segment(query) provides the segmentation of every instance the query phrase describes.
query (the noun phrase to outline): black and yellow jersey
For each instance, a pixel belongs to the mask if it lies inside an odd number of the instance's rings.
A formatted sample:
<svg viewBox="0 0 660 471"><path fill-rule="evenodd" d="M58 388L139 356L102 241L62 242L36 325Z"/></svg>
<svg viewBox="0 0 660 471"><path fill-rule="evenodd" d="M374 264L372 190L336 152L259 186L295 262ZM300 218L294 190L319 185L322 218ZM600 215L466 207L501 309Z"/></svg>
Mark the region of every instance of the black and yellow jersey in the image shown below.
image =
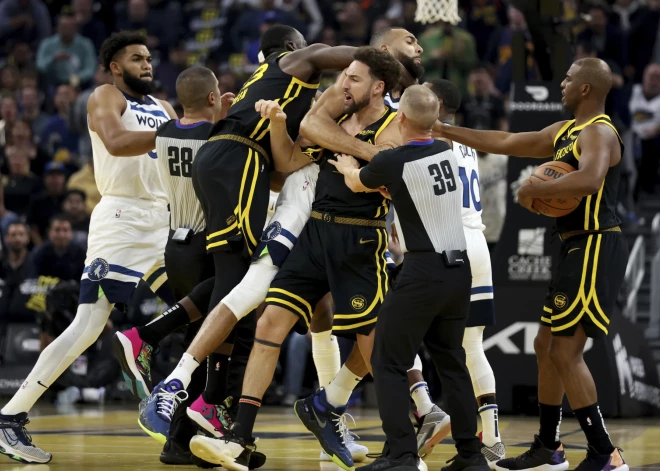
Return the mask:
<svg viewBox="0 0 660 471"><path fill-rule="evenodd" d="M321 167L316 188L316 195L313 204L313 210L341 215L372 219L384 219L389 210L389 200L385 199L379 192L367 193L355 193L346 186L344 176L337 171L335 167L327 162L328 159L335 159L333 152L324 149L320 163ZM385 104L383 113L379 119L358 133L355 137L362 141L374 144L380 134L396 116L396 110ZM339 125L351 115L344 115L336 120ZM322 151L317 149L302 149L308 152L313 160L312 151ZM361 168L368 163L361 159L357 159Z"/></svg>
<svg viewBox="0 0 660 471"><path fill-rule="evenodd" d="M301 121L312 105L319 83L306 83L282 71L279 65L279 60L289 52L284 52L261 64L245 83L236 96L226 118L218 122L211 131L211 137L223 134L231 134L243 137L255 142L270 156L271 152L269 131L271 122L255 111L255 103L260 100L273 100L280 104L287 116L287 130L293 141L297 138Z"/></svg>
<svg viewBox="0 0 660 471"><path fill-rule="evenodd" d="M616 214L617 197L622 163L618 164L608 169L604 182L597 193L583 198L577 209L565 216L557 218L557 229L560 233L581 230L602 230L617 226L621 223ZM554 141L554 160L565 162L578 169L580 157L577 144L579 134L586 127L595 123L602 123L611 127L616 133L621 145L621 151L623 155L623 143L616 129L608 116L603 114L593 118L583 125L575 126L575 120L568 121L557 134Z"/></svg>

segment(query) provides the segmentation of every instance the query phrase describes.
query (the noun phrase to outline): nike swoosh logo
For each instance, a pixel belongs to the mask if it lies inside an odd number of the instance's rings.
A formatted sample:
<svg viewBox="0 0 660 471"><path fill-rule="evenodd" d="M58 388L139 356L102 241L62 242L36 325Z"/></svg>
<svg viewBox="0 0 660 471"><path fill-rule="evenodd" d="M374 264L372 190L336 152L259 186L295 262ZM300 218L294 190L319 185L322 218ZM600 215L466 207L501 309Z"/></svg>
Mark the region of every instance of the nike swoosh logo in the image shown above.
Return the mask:
<svg viewBox="0 0 660 471"><path fill-rule="evenodd" d="M567 252L570 253L574 251L580 250L580 248L575 248L571 249Z"/></svg>
<svg viewBox="0 0 660 471"><path fill-rule="evenodd" d="M365 240L361 238L359 242L361 244L365 244L371 242L375 242L375 239Z"/></svg>
<svg viewBox="0 0 660 471"><path fill-rule="evenodd" d="M322 421L318 416L313 408L312 407L312 411L318 423L321 427L321 428L325 428L327 421Z"/></svg>
<svg viewBox="0 0 660 471"><path fill-rule="evenodd" d="M37 383L46 389L48 389L48 386L45 385L39 381L37 381Z"/></svg>

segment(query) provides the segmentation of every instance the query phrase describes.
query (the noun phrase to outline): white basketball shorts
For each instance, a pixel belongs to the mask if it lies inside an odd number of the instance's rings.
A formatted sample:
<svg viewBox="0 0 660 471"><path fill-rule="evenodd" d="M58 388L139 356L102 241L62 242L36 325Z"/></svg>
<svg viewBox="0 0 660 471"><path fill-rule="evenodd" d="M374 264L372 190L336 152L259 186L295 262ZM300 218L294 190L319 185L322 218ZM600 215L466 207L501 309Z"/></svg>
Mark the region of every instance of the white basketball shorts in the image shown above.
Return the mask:
<svg viewBox="0 0 660 471"><path fill-rule="evenodd" d="M478 229L473 229L464 227L464 232L467 244L467 251L470 262L472 274L472 285L470 311L468 318L467 327L495 325L494 296L492 278L492 271L490 255L486 239L482 231Z"/></svg>

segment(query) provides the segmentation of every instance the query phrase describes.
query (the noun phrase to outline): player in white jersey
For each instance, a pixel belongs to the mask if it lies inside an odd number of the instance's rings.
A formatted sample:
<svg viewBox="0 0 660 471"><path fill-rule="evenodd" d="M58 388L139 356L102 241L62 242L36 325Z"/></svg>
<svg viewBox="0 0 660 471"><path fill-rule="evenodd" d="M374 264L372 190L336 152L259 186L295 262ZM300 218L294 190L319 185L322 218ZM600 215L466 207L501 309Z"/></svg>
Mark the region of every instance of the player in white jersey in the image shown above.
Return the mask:
<svg viewBox="0 0 660 471"><path fill-rule="evenodd" d="M165 286L163 252L167 238L169 217L166 194L158 176L154 152L155 132L159 124L176 116L170 105L148 96L153 84L151 54L146 46L147 38L139 34L123 32L111 36L102 46L100 53L105 68L112 73L114 85L103 85L95 90L88 102L89 126L93 148L96 183L103 198L93 211L90 226L86 264L82 279L78 311L71 325L42 352L35 366L19 390L0 412L0 452L18 461L29 463L48 463L53 455L34 446L24 427L28 422L27 413L49 386L96 340L105 327L114 304L127 302L140 279L145 278L156 292ZM165 302L174 302L173 297L162 294Z"/></svg>

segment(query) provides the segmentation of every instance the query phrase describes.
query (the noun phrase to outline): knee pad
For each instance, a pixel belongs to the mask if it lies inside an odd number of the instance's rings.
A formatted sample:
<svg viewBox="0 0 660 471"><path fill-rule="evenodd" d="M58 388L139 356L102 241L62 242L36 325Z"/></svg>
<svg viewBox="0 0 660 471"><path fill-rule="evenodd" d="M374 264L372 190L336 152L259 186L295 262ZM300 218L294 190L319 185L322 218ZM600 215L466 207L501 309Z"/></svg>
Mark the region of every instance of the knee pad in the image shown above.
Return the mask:
<svg viewBox="0 0 660 471"><path fill-rule="evenodd" d="M244 278L221 302L227 306L234 314L239 321L244 317L259 306L265 299L271 283L277 273L278 269L272 262L270 256L264 256L252 264Z"/></svg>
<svg viewBox="0 0 660 471"><path fill-rule="evenodd" d="M476 397L491 394L495 394L495 381L494 374L483 349L483 336L484 326L479 327L470 327L465 329L463 345L466 355L466 363L473 385L474 392Z"/></svg>

